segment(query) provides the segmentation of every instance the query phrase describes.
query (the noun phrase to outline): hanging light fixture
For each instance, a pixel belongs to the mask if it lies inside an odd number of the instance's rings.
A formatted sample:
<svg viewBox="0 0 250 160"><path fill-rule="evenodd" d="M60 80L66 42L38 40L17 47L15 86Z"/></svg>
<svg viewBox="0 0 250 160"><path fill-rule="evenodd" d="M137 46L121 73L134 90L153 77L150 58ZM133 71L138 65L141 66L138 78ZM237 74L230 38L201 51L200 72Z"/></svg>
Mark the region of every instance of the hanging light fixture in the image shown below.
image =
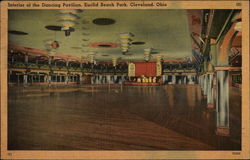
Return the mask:
<svg viewBox="0 0 250 160"><path fill-rule="evenodd" d="M151 54L152 48L148 48L144 49L144 57L145 61L149 61L151 57Z"/></svg>
<svg viewBox="0 0 250 160"><path fill-rule="evenodd" d="M60 10L60 11L59 15L58 13L59 21L62 25L62 29L60 30L65 31L65 36L69 36L70 34L70 32L74 31L73 27L74 27L76 23L75 20L81 18L76 15L79 12L76 10Z"/></svg>
<svg viewBox="0 0 250 160"><path fill-rule="evenodd" d="M131 39L134 35L133 34L128 32L129 33L121 33L119 34L120 42L122 43L120 43L123 54L126 54L128 51L131 44L132 39Z"/></svg>
<svg viewBox="0 0 250 160"><path fill-rule="evenodd" d="M112 63L114 67L117 65L117 58L113 57L115 58L112 58Z"/></svg>
<svg viewBox="0 0 250 160"><path fill-rule="evenodd" d="M45 44L46 49L50 55L52 55L56 54L56 50L60 47L59 43L56 39L56 32L55 30L54 39L45 40L44 42Z"/></svg>
<svg viewBox="0 0 250 160"><path fill-rule="evenodd" d="M94 52L90 52L87 57L89 62L91 63L95 63L95 53Z"/></svg>

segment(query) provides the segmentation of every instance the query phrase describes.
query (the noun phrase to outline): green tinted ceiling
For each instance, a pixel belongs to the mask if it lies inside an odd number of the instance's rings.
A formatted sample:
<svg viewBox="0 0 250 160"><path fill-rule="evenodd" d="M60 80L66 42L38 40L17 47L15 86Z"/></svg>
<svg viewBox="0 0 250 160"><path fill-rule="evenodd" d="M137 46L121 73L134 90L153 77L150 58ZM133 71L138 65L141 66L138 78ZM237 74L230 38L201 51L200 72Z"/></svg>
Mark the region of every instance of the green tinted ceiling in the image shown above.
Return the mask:
<svg viewBox="0 0 250 160"><path fill-rule="evenodd" d="M159 55L161 55L165 58L178 58L191 56L191 40L188 25L188 20L186 10L85 10L77 15L81 18L77 20L75 28L76 32L72 32L70 36L66 37L63 32L57 32L45 29L45 25L61 25L58 21L58 10L9 10L9 30L15 30L27 32L29 35L15 35L9 34L9 41L10 43L34 48L45 49L45 43L44 41L52 39L56 40L60 42L60 46L57 50L58 53L62 53L79 57L86 57L89 51L95 51L97 59L103 60L110 59L113 57L119 57L123 59L144 59L143 50L145 48L155 48ZM141 45L132 45L130 49L131 56L123 56L120 48L93 48L88 46L89 43L98 42L108 42L119 43L118 33L129 32L134 33L133 41L142 41L147 44ZM111 18L115 20L115 24L109 25L96 25L91 22L96 18ZM86 39L89 41L82 41L82 39ZM100 56L105 54L110 56Z"/></svg>

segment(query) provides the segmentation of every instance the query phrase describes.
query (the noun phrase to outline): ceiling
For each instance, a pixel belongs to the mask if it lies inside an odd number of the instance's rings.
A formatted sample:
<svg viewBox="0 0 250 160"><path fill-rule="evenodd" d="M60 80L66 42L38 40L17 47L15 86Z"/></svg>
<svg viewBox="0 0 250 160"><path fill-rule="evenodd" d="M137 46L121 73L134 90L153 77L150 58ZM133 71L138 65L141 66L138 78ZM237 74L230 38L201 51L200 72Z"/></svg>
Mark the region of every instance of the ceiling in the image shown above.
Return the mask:
<svg viewBox="0 0 250 160"><path fill-rule="evenodd" d="M70 36L65 36L64 31L52 31L45 28L46 25L61 25L58 21L58 10L9 10L9 30L13 30L27 32L29 35L23 35L9 34L9 43L32 48L42 49L46 49L45 45L45 41L50 40L55 40L59 41L60 46L55 52L78 57L87 57L91 51L95 51L97 60L110 60L114 57L124 60L130 59L137 60L144 60L144 48L154 48L156 54L152 55L153 60L156 55L162 55L164 59L180 58L191 57L192 53L190 33L188 25L187 10L85 10L77 15L81 18L76 20L78 22L74 27L76 32L72 32ZM130 32L134 34L132 38L133 42L145 42L145 45L131 45L129 52L132 55L123 55L120 47L112 48L94 48L89 44L97 42L108 42L120 44L119 33L123 33L125 32ZM114 24L106 25L97 25L92 22L97 18L110 18L116 21Z"/></svg>

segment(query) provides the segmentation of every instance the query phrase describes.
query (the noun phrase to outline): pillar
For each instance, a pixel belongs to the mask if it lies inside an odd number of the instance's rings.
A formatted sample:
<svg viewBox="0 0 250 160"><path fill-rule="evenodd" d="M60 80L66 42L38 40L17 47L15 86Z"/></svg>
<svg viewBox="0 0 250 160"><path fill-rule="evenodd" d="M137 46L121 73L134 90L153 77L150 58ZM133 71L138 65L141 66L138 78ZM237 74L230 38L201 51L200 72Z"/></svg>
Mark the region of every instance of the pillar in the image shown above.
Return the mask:
<svg viewBox="0 0 250 160"><path fill-rule="evenodd" d="M216 83L216 93L217 91L216 98L216 103L217 121L217 125L216 134L219 135L223 136L227 136L230 134L229 125L229 81L228 83L229 77L229 71L222 70L218 70L216 73L217 80Z"/></svg>
<svg viewBox="0 0 250 160"><path fill-rule="evenodd" d="M183 84L187 84L187 76L184 76Z"/></svg>
<svg viewBox="0 0 250 160"><path fill-rule="evenodd" d="M80 82L78 83L82 84L83 80L83 75L81 73L79 76L79 80ZM82 64L82 63L81 62L81 64Z"/></svg>
<svg viewBox="0 0 250 160"><path fill-rule="evenodd" d="M194 84L193 80L191 75L186 76L188 77L188 84Z"/></svg>
<svg viewBox="0 0 250 160"><path fill-rule="evenodd" d="M176 76L174 75L172 75L172 84L175 84L176 82Z"/></svg>
<svg viewBox="0 0 250 160"><path fill-rule="evenodd" d="M65 75L65 84L68 84L69 78L68 76L70 75Z"/></svg>
<svg viewBox="0 0 250 160"><path fill-rule="evenodd" d="M182 77L181 75L179 81L178 79L178 84L182 84Z"/></svg>
<svg viewBox="0 0 250 160"><path fill-rule="evenodd" d="M47 83L48 81L48 75L46 73L43 78L44 83Z"/></svg>
<svg viewBox="0 0 250 160"><path fill-rule="evenodd" d="M213 108L213 74L208 74L207 77L208 75L208 79L207 92L207 108Z"/></svg>
<svg viewBox="0 0 250 160"><path fill-rule="evenodd" d="M48 78L48 82L50 85L51 81L51 75L49 73Z"/></svg>
<svg viewBox="0 0 250 160"><path fill-rule="evenodd" d="M24 59L25 63L28 63L28 56L29 55L25 54Z"/></svg>
<svg viewBox="0 0 250 160"><path fill-rule="evenodd" d="M25 74L23 76L23 81L24 85L27 85L28 81L28 76L29 75Z"/></svg>
<svg viewBox="0 0 250 160"><path fill-rule="evenodd" d="M117 79L117 75L114 75L114 85L116 83Z"/></svg>
<svg viewBox="0 0 250 160"><path fill-rule="evenodd" d="M204 75L201 75L200 78L200 85L202 93L203 93L204 87Z"/></svg>
<svg viewBox="0 0 250 160"><path fill-rule="evenodd" d="M52 58L53 57L49 57L48 62L49 66L51 66Z"/></svg>
<svg viewBox="0 0 250 160"><path fill-rule="evenodd" d="M92 75L91 78L91 84L94 84L94 75Z"/></svg>
<svg viewBox="0 0 250 160"><path fill-rule="evenodd" d="M206 96L207 96L207 74L205 74L203 78L204 78L203 81L203 95Z"/></svg>
<svg viewBox="0 0 250 160"><path fill-rule="evenodd" d="M110 75L108 75L106 76L107 82L108 83L110 83Z"/></svg>

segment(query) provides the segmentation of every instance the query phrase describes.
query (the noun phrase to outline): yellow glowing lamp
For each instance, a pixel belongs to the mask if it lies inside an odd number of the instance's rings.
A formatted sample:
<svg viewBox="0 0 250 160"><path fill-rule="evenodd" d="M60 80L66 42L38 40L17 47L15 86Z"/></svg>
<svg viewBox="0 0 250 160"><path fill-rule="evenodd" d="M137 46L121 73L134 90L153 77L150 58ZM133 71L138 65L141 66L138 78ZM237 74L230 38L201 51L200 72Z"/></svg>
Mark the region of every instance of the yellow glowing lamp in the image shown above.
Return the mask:
<svg viewBox="0 0 250 160"><path fill-rule="evenodd" d="M59 44L58 41L53 41L52 43L51 41L50 47L54 49L55 49L59 48Z"/></svg>
<svg viewBox="0 0 250 160"><path fill-rule="evenodd" d="M125 47L128 48L129 46L130 45L126 43L122 43L121 46L121 47Z"/></svg>
<svg viewBox="0 0 250 160"><path fill-rule="evenodd" d="M75 26L76 23L74 21L68 20L61 20L58 22L62 23L62 27L63 25L62 30L69 30L71 26L72 27Z"/></svg>
<svg viewBox="0 0 250 160"><path fill-rule="evenodd" d="M117 64L117 58L112 58L112 62L113 66L116 66Z"/></svg>
<svg viewBox="0 0 250 160"><path fill-rule="evenodd" d="M59 19L64 20L69 20L73 21L77 19L79 17L74 14L70 13L60 13L62 14L58 14L59 18Z"/></svg>
<svg viewBox="0 0 250 160"><path fill-rule="evenodd" d="M130 33L120 33L119 35L120 39L130 39L133 35Z"/></svg>
<svg viewBox="0 0 250 160"><path fill-rule="evenodd" d="M131 39L120 39L121 43L130 43L131 41Z"/></svg>

